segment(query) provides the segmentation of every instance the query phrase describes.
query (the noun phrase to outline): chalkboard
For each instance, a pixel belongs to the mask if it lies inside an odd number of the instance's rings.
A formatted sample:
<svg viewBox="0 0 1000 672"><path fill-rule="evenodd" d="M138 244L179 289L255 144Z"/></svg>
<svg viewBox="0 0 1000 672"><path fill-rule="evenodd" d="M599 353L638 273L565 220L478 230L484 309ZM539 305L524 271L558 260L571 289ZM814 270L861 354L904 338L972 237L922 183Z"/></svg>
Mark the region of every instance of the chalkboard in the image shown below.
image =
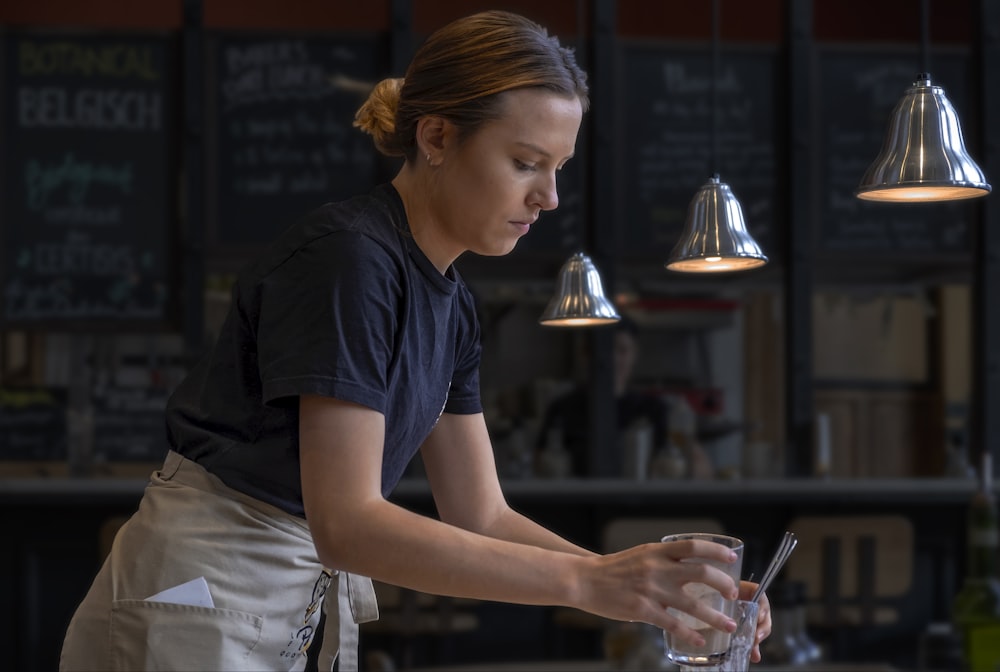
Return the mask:
<svg viewBox="0 0 1000 672"><path fill-rule="evenodd" d="M97 388L92 396L94 437L93 446L94 454L93 458L96 462L161 461L165 456L167 448L165 424L165 410L169 394L165 389L141 387L114 387Z"/></svg>
<svg viewBox="0 0 1000 672"><path fill-rule="evenodd" d="M352 126L354 115L373 84L387 76L387 40L364 34L309 36L264 36L221 34L211 37L209 85L210 94L209 219L209 252L224 255L260 247L304 214L322 204L369 191L380 178L380 160L370 137Z"/></svg>
<svg viewBox="0 0 1000 672"><path fill-rule="evenodd" d="M776 233L776 125L778 120L775 84L778 65L774 51L725 45L720 54L718 80L714 82L710 47L699 48L629 43L622 46L619 94L624 148L620 171L622 256L650 256L665 259L681 234L689 205L697 190L716 172L741 202L749 232L774 261L780 237ZM719 155L713 166L712 147L713 128L718 141ZM713 110L713 82L718 88L718 108Z"/></svg>
<svg viewBox="0 0 1000 672"><path fill-rule="evenodd" d="M172 151L175 83L173 44L161 36L47 35L21 33L8 36L3 48L3 236L0 257L4 287L0 317L4 322L73 326L92 325L162 324L171 320L173 255L171 230L177 184Z"/></svg>
<svg viewBox="0 0 1000 672"><path fill-rule="evenodd" d="M819 252L830 255L891 252L894 258L947 255L967 252L970 248L974 214L970 202L913 204L875 203L856 198L854 193L863 174L878 155L887 130L892 110L917 77L920 60L916 50L867 49L827 46L818 53L818 151L813 154L821 188L816 221L821 225L816 239ZM964 111L968 114L968 60L961 54L935 52L931 59L931 83L942 87L962 120Z"/></svg>
<svg viewBox="0 0 1000 672"><path fill-rule="evenodd" d="M61 388L0 388L0 461L38 460L43 461L67 460L67 424L66 417L67 391Z"/></svg>

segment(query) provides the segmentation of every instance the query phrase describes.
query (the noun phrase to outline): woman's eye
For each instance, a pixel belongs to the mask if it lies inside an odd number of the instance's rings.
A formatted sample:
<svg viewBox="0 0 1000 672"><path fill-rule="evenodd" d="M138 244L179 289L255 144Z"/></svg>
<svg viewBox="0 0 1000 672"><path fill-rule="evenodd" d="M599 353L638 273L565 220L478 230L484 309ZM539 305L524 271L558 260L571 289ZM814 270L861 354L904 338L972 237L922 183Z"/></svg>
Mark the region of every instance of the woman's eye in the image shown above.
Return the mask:
<svg viewBox="0 0 1000 672"><path fill-rule="evenodd" d="M531 171L535 170L535 166L524 162L514 158L515 167L519 170L527 171Z"/></svg>

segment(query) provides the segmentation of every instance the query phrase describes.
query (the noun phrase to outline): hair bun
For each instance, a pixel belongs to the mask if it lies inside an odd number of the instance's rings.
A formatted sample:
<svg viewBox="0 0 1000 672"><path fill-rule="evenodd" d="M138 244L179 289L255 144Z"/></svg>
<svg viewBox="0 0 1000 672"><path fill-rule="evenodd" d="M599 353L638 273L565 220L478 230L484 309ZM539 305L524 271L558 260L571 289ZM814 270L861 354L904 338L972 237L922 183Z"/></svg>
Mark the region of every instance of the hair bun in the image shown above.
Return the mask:
<svg viewBox="0 0 1000 672"><path fill-rule="evenodd" d="M395 119L400 97L400 93L404 82L404 78L388 78L382 80L375 85L368 98L355 114L353 125L372 136L377 149L388 156L399 156L403 154L402 149L396 146L395 139Z"/></svg>

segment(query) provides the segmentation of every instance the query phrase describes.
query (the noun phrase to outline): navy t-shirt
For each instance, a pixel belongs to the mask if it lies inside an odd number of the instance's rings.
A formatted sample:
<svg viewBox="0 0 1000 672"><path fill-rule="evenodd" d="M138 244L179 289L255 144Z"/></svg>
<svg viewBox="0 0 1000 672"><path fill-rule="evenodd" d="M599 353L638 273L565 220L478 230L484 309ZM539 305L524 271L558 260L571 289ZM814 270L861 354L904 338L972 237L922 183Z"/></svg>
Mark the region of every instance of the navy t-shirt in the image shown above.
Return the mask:
<svg viewBox="0 0 1000 672"><path fill-rule="evenodd" d="M265 254L241 273L233 289L230 308L215 345L180 384L169 401L166 416L168 440L174 450L202 465L232 488L304 517L299 468L298 401L301 394L319 394L364 405L385 415L381 492L387 497L443 412L466 414L482 412L479 390L480 338L473 297L453 266L442 276L413 241L399 194L387 183L368 195L321 207L287 230Z"/></svg>

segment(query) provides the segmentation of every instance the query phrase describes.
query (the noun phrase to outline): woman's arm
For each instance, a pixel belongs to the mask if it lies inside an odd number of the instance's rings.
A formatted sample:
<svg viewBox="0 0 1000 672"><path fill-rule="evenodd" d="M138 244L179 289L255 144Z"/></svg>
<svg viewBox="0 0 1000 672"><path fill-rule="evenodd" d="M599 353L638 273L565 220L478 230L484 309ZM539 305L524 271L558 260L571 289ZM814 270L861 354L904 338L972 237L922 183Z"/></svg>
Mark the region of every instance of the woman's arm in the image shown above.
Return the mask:
<svg viewBox="0 0 1000 672"><path fill-rule="evenodd" d="M436 427L421 449L421 454L438 511L443 521L474 532L495 538L586 556L595 554L568 541L510 508L499 485L493 452L483 414L461 415L443 414Z"/></svg>
<svg viewBox="0 0 1000 672"><path fill-rule="evenodd" d="M730 551L718 544L690 542L648 544L607 556L590 556L499 539L410 512L383 499L380 489L384 420L382 414L356 404L315 396L302 396L300 406L300 453L303 494L306 514L320 560L324 565L427 593L525 604L570 606L612 619L643 621L671 631L696 643L702 637L666 614L665 605L674 606L719 629L733 631L733 620L692 600L680 589L687 582L703 582L735 597L736 588L723 572L703 563L681 563L680 559L694 556L730 561ZM558 543L535 526L512 522L493 495L484 497L494 508L459 514L449 488L466 488L453 482L467 475L474 481L482 477L455 467L447 476L448 487L440 483L446 472L432 465L447 516L552 544ZM460 445L452 447L460 466L463 458L457 456L471 447ZM436 438L431 463L441 460ZM484 443L476 440L471 449L482 452ZM469 458L481 466L483 455Z"/></svg>

